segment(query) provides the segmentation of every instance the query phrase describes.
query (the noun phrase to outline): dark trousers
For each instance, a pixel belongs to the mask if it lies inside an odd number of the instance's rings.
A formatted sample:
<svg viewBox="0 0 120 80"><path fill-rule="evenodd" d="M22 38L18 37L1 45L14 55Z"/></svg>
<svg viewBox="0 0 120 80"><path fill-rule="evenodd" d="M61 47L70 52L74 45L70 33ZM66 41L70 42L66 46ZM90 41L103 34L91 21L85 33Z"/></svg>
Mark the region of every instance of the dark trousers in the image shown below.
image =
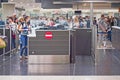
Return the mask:
<svg viewBox="0 0 120 80"><path fill-rule="evenodd" d="M17 39L13 38L12 39L12 49L16 48L16 44L15 40Z"/></svg>
<svg viewBox="0 0 120 80"><path fill-rule="evenodd" d="M112 41L111 37L112 35L111 36L112 32L111 31L108 31L107 35L108 33L107 39L108 37L108 40Z"/></svg>

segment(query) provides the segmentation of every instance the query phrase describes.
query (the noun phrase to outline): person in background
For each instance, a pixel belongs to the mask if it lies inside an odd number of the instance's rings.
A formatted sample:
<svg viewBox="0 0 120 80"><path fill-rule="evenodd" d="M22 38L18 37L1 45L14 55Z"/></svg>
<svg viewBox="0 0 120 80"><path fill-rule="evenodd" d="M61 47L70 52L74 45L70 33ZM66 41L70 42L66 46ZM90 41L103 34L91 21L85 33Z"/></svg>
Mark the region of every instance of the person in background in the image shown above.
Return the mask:
<svg viewBox="0 0 120 80"><path fill-rule="evenodd" d="M111 16L110 23L111 26L114 26L114 20L113 16Z"/></svg>
<svg viewBox="0 0 120 80"><path fill-rule="evenodd" d="M107 33L106 28L105 18L104 15L101 15L101 18L99 19L98 26L98 41L99 47L104 46L103 43L103 42L105 38L105 34Z"/></svg>
<svg viewBox="0 0 120 80"><path fill-rule="evenodd" d="M94 25L98 26L97 22L96 17L94 17L93 24Z"/></svg>
<svg viewBox="0 0 120 80"><path fill-rule="evenodd" d="M86 24L88 24L86 20L84 18L83 20L83 28L88 28L88 25Z"/></svg>
<svg viewBox="0 0 120 80"><path fill-rule="evenodd" d="M98 32L98 25L96 17L94 17L93 24L94 25L95 25L97 29L97 34Z"/></svg>
<svg viewBox="0 0 120 80"><path fill-rule="evenodd" d="M24 19L25 21L21 24L23 25L19 28L19 32L20 30L21 32L20 36L21 34L20 38L21 44L20 54L20 58L21 60L24 59L28 59L27 45L27 43L28 39L27 34L28 36L30 29L31 31L29 21L30 21L30 17L28 16L24 17Z"/></svg>
<svg viewBox="0 0 120 80"><path fill-rule="evenodd" d="M113 19L114 22L114 26L117 26L118 22L117 23L117 18L115 16Z"/></svg>
<svg viewBox="0 0 120 80"><path fill-rule="evenodd" d="M9 16L7 16L6 20L6 24L9 24Z"/></svg>
<svg viewBox="0 0 120 80"><path fill-rule="evenodd" d="M72 19L70 18L69 17L67 21L68 23L67 22L69 29L72 29Z"/></svg>
<svg viewBox="0 0 120 80"><path fill-rule="evenodd" d="M16 16L16 13L13 13L12 18L13 18L13 22L17 24L18 24L18 20Z"/></svg>
<svg viewBox="0 0 120 80"><path fill-rule="evenodd" d="M89 16L87 16L85 17L87 24L87 28L90 28L90 20Z"/></svg>
<svg viewBox="0 0 120 80"><path fill-rule="evenodd" d="M80 27L79 20L78 16L75 16L74 20L73 18L73 25L75 28L79 28Z"/></svg>
<svg viewBox="0 0 120 80"><path fill-rule="evenodd" d="M11 32L12 42L12 48L16 48L16 24L14 22L12 17L9 17L9 28L11 29L12 33Z"/></svg>
<svg viewBox="0 0 120 80"><path fill-rule="evenodd" d="M51 18L50 18L47 25L50 27L53 27L55 24L53 19Z"/></svg>
<svg viewBox="0 0 120 80"><path fill-rule="evenodd" d="M0 28L3 28L5 26L5 22L0 18Z"/></svg>
<svg viewBox="0 0 120 80"><path fill-rule="evenodd" d="M59 19L59 24L63 26L66 26L67 24L67 22L63 16L60 16Z"/></svg>
<svg viewBox="0 0 120 80"><path fill-rule="evenodd" d="M43 25L42 21L42 17L39 17L38 21L39 19L39 26L42 26Z"/></svg>
<svg viewBox="0 0 120 80"><path fill-rule="evenodd" d="M42 18L42 23L46 26L48 22L48 19L45 17Z"/></svg>
<svg viewBox="0 0 120 80"><path fill-rule="evenodd" d="M82 22L84 22L82 18L80 21L80 28L83 28L84 27L84 23Z"/></svg>
<svg viewBox="0 0 120 80"><path fill-rule="evenodd" d="M9 28L9 16L7 16L6 20L5 24L6 22L6 28Z"/></svg>
<svg viewBox="0 0 120 80"><path fill-rule="evenodd" d="M55 23L59 23L59 17L56 17L55 22Z"/></svg>

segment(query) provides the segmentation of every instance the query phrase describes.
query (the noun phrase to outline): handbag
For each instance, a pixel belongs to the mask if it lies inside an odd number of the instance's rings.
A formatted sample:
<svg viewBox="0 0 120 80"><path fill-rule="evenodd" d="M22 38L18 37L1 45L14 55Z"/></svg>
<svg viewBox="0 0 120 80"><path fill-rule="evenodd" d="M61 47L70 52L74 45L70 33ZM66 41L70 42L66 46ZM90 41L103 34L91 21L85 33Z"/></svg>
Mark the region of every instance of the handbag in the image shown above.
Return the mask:
<svg viewBox="0 0 120 80"><path fill-rule="evenodd" d="M0 49L1 49L6 47L6 43L1 37L0 39Z"/></svg>

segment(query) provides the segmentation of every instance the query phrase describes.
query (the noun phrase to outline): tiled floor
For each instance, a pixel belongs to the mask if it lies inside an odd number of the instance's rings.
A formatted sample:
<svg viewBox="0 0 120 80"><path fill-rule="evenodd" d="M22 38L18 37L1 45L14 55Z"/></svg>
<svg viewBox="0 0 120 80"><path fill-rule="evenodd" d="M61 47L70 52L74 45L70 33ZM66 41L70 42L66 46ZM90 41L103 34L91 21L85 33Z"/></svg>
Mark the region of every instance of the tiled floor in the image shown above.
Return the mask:
<svg viewBox="0 0 120 80"><path fill-rule="evenodd" d="M18 54L13 55L12 57L7 59L7 61L3 62L0 63L1 67L0 65L0 75L120 75L120 52L118 50L112 49L98 49L96 53L96 65L93 61L91 56L76 56L76 60L75 64L28 64L28 62L26 61L20 62Z"/></svg>

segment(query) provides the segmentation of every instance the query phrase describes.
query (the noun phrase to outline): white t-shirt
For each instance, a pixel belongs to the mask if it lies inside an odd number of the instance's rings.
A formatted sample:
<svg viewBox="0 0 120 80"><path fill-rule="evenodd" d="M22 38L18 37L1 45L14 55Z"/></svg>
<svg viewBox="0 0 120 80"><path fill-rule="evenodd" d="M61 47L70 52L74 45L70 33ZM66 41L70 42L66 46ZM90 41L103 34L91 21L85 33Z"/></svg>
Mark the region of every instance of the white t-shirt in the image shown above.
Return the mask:
<svg viewBox="0 0 120 80"><path fill-rule="evenodd" d="M87 22L85 21L83 21L83 27L86 28L87 28Z"/></svg>
<svg viewBox="0 0 120 80"><path fill-rule="evenodd" d="M10 27L13 32L16 32L16 24L13 22L9 24Z"/></svg>

